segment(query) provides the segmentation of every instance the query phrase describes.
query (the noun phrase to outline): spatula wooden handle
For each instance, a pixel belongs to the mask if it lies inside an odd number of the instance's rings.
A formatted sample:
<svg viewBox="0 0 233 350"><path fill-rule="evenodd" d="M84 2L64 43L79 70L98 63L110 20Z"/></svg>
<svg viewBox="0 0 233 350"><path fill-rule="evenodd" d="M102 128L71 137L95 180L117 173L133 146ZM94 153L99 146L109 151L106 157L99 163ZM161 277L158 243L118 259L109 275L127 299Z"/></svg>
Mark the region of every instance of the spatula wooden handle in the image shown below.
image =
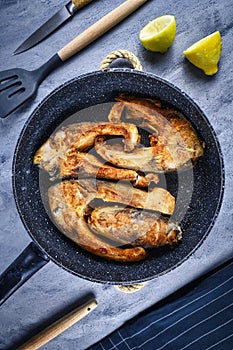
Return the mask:
<svg viewBox="0 0 233 350"><path fill-rule="evenodd" d="M65 61L78 52L88 45L121 21L147 1L148 0L127 0L103 17L98 21L83 32L75 38L69 43L60 50L58 51L58 55L62 61Z"/></svg>
<svg viewBox="0 0 233 350"><path fill-rule="evenodd" d="M78 321L84 317L96 308L97 304L96 300L92 300L79 307L63 317L49 326L27 342L17 350L35 350L39 348L60 334L73 325Z"/></svg>

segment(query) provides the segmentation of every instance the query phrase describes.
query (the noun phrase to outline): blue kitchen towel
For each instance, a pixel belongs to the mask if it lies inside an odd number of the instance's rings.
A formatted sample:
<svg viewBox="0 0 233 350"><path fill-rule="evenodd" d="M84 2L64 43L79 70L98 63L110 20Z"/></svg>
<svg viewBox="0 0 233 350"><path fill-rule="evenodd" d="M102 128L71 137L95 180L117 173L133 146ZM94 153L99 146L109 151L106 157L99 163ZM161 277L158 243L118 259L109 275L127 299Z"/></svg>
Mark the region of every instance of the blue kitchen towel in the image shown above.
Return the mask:
<svg viewBox="0 0 233 350"><path fill-rule="evenodd" d="M149 309L128 322L98 343L92 346L89 350L132 350L136 349L151 350L181 350L185 349L192 350L233 350L233 260L223 267L192 283Z"/></svg>

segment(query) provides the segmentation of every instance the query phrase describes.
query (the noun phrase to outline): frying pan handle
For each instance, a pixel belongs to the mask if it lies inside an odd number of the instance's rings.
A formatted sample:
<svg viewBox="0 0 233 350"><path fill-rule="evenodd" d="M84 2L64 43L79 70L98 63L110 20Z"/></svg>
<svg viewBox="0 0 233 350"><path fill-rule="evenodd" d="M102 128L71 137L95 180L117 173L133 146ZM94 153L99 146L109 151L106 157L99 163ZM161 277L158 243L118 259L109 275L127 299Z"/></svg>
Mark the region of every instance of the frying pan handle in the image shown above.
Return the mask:
<svg viewBox="0 0 233 350"><path fill-rule="evenodd" d="M32 241L25 249L13 262L0 276L0 305L2 305L14 292L42 267L49 262L49 259Z"/></svg>

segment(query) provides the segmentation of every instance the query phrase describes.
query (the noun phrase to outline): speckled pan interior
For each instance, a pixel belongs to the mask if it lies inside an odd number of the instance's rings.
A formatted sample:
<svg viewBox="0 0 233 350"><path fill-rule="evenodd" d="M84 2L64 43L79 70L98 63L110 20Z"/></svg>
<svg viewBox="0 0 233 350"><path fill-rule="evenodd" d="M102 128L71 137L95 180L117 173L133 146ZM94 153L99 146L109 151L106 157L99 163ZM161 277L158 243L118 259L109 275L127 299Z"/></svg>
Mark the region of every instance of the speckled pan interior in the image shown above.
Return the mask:
<svg viewBox="0 0 233 350"><path fill-rule="evenodd" d="M111 69L107 71L92 72L74 79L59 87L46 98L34 111L23 129L16 148L13 166L13 183L15 198L20 216L30 236L47 255L57 264L80 277L94 281L116 284L129 284L148 280L173 269L180 264L194 252L211 230L220 209L223 194L224 178L223 162L218 142L214 132L208 120L199 108L188 96L173 85L154 75L129 69ZM133 263L119 263L105 260L90 254L80 248L60 233L50 220L45 210L40 194L38 168L33 165L32 160L35 152L59 124L74 113L87 107L101 103L111 102L122 92L130 95L154 98L158 98L182 111L191 122L206 144L205 155L198 163L193 172L193 179L194 183L191 201L188 206L187 211L181 223L184 232L182 242L173 250L165 248L154 249L149 258L141 262ZM180 177L179 181L186 183L186 176L184 172ZM185 201L185 189L183 195L179 202Z"/></svg>

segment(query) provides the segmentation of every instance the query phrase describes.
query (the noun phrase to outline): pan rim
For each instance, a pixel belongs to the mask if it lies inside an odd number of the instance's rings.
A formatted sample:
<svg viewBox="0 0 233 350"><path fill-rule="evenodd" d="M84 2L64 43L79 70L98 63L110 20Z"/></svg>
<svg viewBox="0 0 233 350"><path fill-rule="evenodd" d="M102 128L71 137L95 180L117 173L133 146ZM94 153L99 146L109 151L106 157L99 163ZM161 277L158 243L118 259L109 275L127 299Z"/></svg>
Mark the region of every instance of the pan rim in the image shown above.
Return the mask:
<svg viewBox="0 0 233 350"><path fill-rule="evenodd" d="M137 71L133 69L125 68L113 68L103 71L95 71L81 75L65 82L49 93L38 105L33 111L24 126L18 138L15 149L12 167L12 175L13 191L17 209L21 220L28 234L44 253L45 252L49 258L59 266L71 273L82 278L93 282L102 283L123 285L132 284L140 282L145 282L167 273L179 266L191 256L202 244L215 224L216 220L221 208L224 193L225 175L223 156L219 142L214 129L205 115L193 99L177 86L170 82L152 73ZM42 106L55 94L62 89L74 82L92 76L105 75L119 73L123 73L127 72L132 73L137 76L142 75L146 77L150 77L157 80L161 83L167 85L171 88L176 90L179 93L183 95L186 100L188 100L201 115L210 130L217 148L220 162L221 180L218 202L208 228L200 241L186 256L174 265L155 275L138 279L132 279L128 281L117 280L111 281L91 277L80 274L61 263L48 253L45 248L40 245L36 240L26 222L23 214L21 210L21 206L18 199L17 193L15 171L18 153L21 141L28 126Z"/></svg>

